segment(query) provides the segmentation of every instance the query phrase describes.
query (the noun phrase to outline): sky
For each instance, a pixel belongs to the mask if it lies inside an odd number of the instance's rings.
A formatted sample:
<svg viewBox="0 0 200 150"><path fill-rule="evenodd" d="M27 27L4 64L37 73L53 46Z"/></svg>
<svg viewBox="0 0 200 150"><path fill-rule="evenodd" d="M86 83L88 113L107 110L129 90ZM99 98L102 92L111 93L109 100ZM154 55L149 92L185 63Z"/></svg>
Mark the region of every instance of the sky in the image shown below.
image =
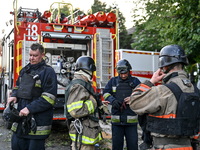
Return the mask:
<svg viewBox="0 0 200 150"><path fill-rule="evenodd" d="M6 22L14 18L10 13L12 10L13 12L13 2L15 2L17 1L17 7L18 9L21 5L22 8L30 8L34 9L38 8L42 15L45 10L49 10L51 5L56 6L58 5L56 4L52 4L55 2L62 2L62 0L56 0L58 1L53 0L1 0L0 3L1 7L0 12L0 19L1 17L0 26L0 37L1 39L3 29L6 28ZM132 27L133 26L132 17L131 19L132 14L131 11L134 6L133 1L134 0L99 0L102 2L106 2L107 6L114 6L111 4L115 3L117 4L119 9L123 14L126 19L126 21L125 25L127 28L128 29ZM95 0L64 0L65 3L70 3L73 5L73 9L78 7L86 13L91 7L94 1Z"/></svg>

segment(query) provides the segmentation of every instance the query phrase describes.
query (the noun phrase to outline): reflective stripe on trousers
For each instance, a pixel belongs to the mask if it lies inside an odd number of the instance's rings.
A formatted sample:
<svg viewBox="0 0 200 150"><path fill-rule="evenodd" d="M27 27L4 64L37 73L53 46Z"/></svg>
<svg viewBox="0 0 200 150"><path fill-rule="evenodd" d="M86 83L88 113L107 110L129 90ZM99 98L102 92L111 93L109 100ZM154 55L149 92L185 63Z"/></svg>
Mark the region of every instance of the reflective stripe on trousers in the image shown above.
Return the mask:
<svg viewBox="0 0 200 150"><path fill-rule="evenodd" d="M137 114L136 116L127 116L127 123L137 123L138 122L137 118ZM114 123L119 123L120 121L120 116L118 115L111 115L111 121Z"/></svg>

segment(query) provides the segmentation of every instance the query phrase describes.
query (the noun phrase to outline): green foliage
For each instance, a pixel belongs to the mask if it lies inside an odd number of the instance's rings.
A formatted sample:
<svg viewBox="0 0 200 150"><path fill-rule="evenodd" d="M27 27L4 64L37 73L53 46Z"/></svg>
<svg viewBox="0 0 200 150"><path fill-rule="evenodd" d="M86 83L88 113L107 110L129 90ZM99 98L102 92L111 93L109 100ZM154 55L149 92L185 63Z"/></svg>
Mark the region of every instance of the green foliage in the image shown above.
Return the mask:
<svg viewBox="0 0 200 150"><path fill-rule="evenodd" d="M141 18L138 20L133 20L135 24L136 31L132 37L136 40L131 44L132 48L151 51L160 51L162 47L171 44L175 44L179 45L184 48L191 64L193 64L200 61L200 55L199 51L200 45L200 35L199 37L200 29L200 5L198 0L189 0L191 1L185 0L139 0L134 2L138 7L133 9L134 13L133 18ZM142 10L146 13L139 13L142 15L138 15L139 10Z"/></svg>
<svg viewBox="0 0 200 150"><path fill-rule="evenodd" d="M71 15L71 5L64 5L64 4L60 6L60 13L66 14L65 15L66 17L70 15ZM52 18L55 19L56 19L56 18L58 14L58 5L56 8L52 9ZM78 10L80 11L78 13L79 15L85 13L83 11L79 10L79 8L75 8L73 11L73 13L77 11Z"/></svg>
<svg viewBox="0 0 200 150"><path fill-rule="evenodd" d="M97 12L102 11L106 12L107 11L106 7L107 5L104 1L102 4L102 2L98 0L94 0L94 3L91 8L92 10L92 12L93 14Z"/></svg>

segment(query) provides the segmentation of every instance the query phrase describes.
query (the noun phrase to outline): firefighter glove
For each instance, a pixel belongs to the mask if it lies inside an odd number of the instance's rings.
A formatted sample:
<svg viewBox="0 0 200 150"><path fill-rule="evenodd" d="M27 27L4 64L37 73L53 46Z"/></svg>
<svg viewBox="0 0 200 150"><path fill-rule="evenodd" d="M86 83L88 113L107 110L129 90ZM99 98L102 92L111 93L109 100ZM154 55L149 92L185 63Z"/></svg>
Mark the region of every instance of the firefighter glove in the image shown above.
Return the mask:
<svg viewBox="0 0 200 150"><path fill-rule="evenodd" d="M28 134L30 131L30 127L29 123L27 119L27 117L25 118L23 118L22 124L22 128L21 126L23 134L28 135Z"/></svg>
<svg viewBox="0 0 200 150"><path fill-rule="evenodd" d="M104 113L108 115L110 115L111 114L108 109L108 107L104 104L102 102L102 106L99 107L100 110L103 110Z"/></svg>
<svg viewBox="0 0 200 150"><path fill-rule="evenodd" d="M114 100L112 103L112 107L116 109L120 109L121 106L121 102L117 100Z"/></svg>
<svg viewBox="0 0 200 150"><path fill-rule="evenodd" d="M35 134L37 130L37 127L35 119L32 117L30 122L31 124L31 129L33 132Z"/></svg>

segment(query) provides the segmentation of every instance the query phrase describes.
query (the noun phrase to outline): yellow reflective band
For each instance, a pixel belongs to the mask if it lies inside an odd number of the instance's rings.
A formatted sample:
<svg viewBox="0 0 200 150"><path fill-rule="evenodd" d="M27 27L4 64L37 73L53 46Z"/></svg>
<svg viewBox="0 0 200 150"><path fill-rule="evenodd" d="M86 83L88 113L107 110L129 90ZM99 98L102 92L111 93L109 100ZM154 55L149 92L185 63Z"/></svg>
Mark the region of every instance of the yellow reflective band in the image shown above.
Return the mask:
<svg viewBox="0 0 200 150"><path fill-rule="evenodd" d="M87 137L82 135L82 143L85 144L93 145L97 143L101 140L102 140L101 133L99 133L99 134L95 139ZM69 134L72 141L75 141L76 137L76 134ZM78 143L79 141L79 134L78 136Z"/></svg>
<svg viewBox="0 0 200 150"><path fill-rule="evenodd" d="M40 131L36 131L36 133L34 134L32 130L29 134L29 135L49 135L51 131L52 130L44 130Z"/></svg>
<svg viewBox="0 0 200 150"><path fill-rule="evenodd" d="M137 123L139 121L136 119L127 119L127 123Z"/></svg>
<svg viewBox="0 0 200 150"><path fill-rule="evenodd" d="M67 105L68 112L70 112L75 109L81 108L83 105L83 101L77 101L79 102L74 102L69 105Z"/></svg>
<svg viewBox="0 0 200 150"><path fill-rule="evenodd" d="M17 86L13 89L18 89L18 86Z"/></svg>
<svg viewBox="0 0 200 150"><path fill-rule="evenodd" d="M120 119L117 119L111 118L111 122L118 123L120 122Z"/></svg>
<svg viewBox="0 0 200 150"><path fill-rule="evenodd" d="M44 95L42 95L43 98L51 104L54 105L55 103L56 102L49 97Z"/></svg>
<svg viewBox="0 0 200 150"><path fill-rule="evenodd" d="M85 102L88 108L89 114L93 113L94 111L94 109L93 104L91 100L89 100L85 101Z"/></svg>
<svg viewBox="0 0 200 150"><path fill-rule="evenodd" d="M127 123L137 123L138 122L137 115L133 116L127 116ZM114 123L119 123L120 121L120 116L118 115L111 115L111 121Z"/></svg>
<svg viewBox="0 0 200 150"><path fill-rule="evenodd" d="M16 132L17 128L18 127L16 127L13 125L12 124L11 130L15 132Z"/></svg>
<svg viewBox="0 0 200 150"><path fill-rule="evenodd" d="M37 84L36 82L35 87L37 87L41 88L41 84Z"/></svg>
<svg viewBox="0 0 200 150"><path fill-rule="evenodd" d="M105 99L111 95L110 93L105 93L103 96L104 100L107 100Z"/></svg>

